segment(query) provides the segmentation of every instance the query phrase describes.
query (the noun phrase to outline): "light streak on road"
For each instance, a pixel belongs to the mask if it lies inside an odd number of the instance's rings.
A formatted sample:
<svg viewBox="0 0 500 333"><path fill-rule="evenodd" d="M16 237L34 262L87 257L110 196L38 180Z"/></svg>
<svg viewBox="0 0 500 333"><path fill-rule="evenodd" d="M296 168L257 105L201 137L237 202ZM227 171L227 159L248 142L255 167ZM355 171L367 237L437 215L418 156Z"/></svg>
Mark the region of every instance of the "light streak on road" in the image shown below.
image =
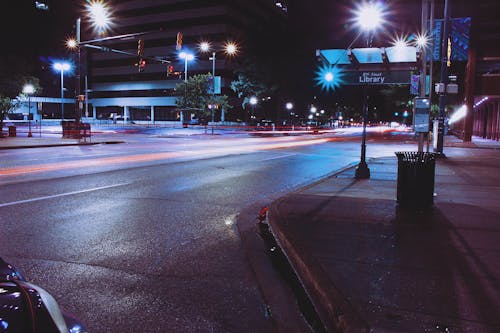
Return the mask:
<svg viewBox="0 0 500 333"><path fill-rule="evenodd" d="M92 167L101 167L106 166L159 161L177 158L204 157L246 153L267 150L290 148L324 143L334 140L331 138L315 138L311 139L283 138L272 138L262 139L254 143L239 144L235 141L225 142L224 146L215 147L207 149L207 143L203 141L199 141L199 150L187 150L171 152L165 152L149 153L123 156L83 159L72 161L64 161L56 163L51 163L13 167L0 169L0 177L14 176L18 175L42 172L76 169L82 169Z"/></svg>

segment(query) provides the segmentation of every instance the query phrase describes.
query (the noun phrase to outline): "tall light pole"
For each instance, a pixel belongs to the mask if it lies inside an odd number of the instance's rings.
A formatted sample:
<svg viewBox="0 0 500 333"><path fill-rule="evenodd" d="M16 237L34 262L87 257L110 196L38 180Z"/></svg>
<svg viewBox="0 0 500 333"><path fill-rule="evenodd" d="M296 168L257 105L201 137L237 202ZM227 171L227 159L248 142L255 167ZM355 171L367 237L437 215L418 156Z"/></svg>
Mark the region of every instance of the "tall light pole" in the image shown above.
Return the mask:
<svg viewBox="0 0 500 333"><path fill-rule="evenodd" d="M292 119L293 113L292 111L294 106L293 107L293 103L289 102L288 101L285 105L285 107L287 110L287 112L290 118L289 117L290 121L291 125L292 123L292 130L294 129L293 127L293 123Z"/></svg>
<svg viewBox="0 0 500 333"><path fill-rule="evenodd" d="M252 120L255 115L255 106L257 105L258 101L257 97L253 96L251 98L250 96L249 103L251 104L252 108L252 116L251 118Z"/></svg>
<svg viewBox="0 0 500 333"><path fill-rule="evenodd" d="M184 81L187 82L188 78L188 61L190 61L194 60L194 56L192 53L184 52L184 51L179 53L179 58L183 59L184 61Z"/></svg>
<svg viewBox="0 0 500 333"><path fill-rule="evenodd" d="M373 33L383 22L383 12L380 4L371 2L363 5L364 6L358 8L357 12L356 23L367 35L367 47L371 47L373 35ZM363 88L364 99L363 112L363 125L361 149L360 163L357 166L355 170L355 178L360 179L365 179L370 178L370 170L366 162L366 127L368 115L368 98L367 87L366 84Z"/></svg>
<svg viewBox="0 0 500 333"><path fill-rule="evenodd" d="M67 62L55 62L53 66L54 69L60 72L61 84L61 121L64 122L64 72L69 70L71 69L71 65Z"/></svg>
<svg viewBox="0 0 500 333"><path fill-rule="evenodd" d="M217 50L213 47L211 42L204 41L199 44L200 51L204 53L211 52L212 56L208 59L212 61L212 78L213 86L211 90L214 97L215 93L215 86L216 82L215 78L216 58L216 52ZM226 55L231 56L236 54L238 50L236 44L232 42L225 42L223 46L222 50ZM212 108L212 133L213 135L214 112L214 108ZM223 118L222 113L223 115L224 111L221 107L221 119Z"/></svg>
<svg viewBox="0 0 500 333"><path fill-rule="evenodd" d="M102 34L112 25L110 9L104 2L96 0L86 0L85 10L86 16L97 34ZM76 71L75 94L76 96L75 100L77 112L77 121L80 121L82 110L82 105L79 98L81 94L81 18L77 18L76 23L76 39L71 39L67 40L66 45L69 48L75 50L77 54L76 65Z"/></svg>
<svg viewBox="0 0 500 333"><path fill-rule="evenodd" d="M179 53L179 58L183 59L184 61L184 72L185 100L187 97L187 91L188 71L188 61L190 61L194 60L194 55L191 53L185 52L183 51ZM182 125L184 126L183 113L182 109L180 112L180 120Z"/></svg>
<svg viewBox="0 0 500 333"><path fill-rule="evenodd" d="M443 30L441 45L441 82L440 84L443 88L439 95L439 110L438 125L437 148L436 152L439 154L443 154L444 138L444 124L446 101L447 100L446 87L448 83L448 56L447 52L448 48L448 41L450 25L449 22L450 11L449 0L445 0Z"/></svg>
<svg viewBox="0 0 500 333"><path fill-rule="evenodd" d="M205 53L208 52L212 52L212 56L208 59L212 61L212 76L215 77L216 54L217 50L213 49L212 44L212 43L204 41L199 44L199 47L200 51ZM225 54L230 56L235 55L238 51L237 46L235 43L231 42L225 42L222 48L222 50Z"/></svg>
<svg viewBox="0 0 500 333"><path fill-rule="evenodd" d="M31 84L26 84L23 88L23 93L28 96L28 122L29 126L28 137L32 137L31 124L31 118L30 120L31 112L31 106L30 101L31 93L32 95L35 91L35 89L33 85Z"/></svg>

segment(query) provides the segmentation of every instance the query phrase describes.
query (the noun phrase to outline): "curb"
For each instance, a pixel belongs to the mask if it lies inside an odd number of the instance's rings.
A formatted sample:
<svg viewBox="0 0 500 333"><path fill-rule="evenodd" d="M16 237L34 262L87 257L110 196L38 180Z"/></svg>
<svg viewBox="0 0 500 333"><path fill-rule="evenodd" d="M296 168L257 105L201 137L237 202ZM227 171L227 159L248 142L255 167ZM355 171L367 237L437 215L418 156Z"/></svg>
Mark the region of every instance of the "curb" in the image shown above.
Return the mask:
<svg viewBox="0 0 500 333"><path fill-rule="evenodd" d="M323 325L328 332L344 332L348 333L361 332L369 332L370 328L368 323L360 317L359 313L354 308L347 299L328 277L319 264L303 249L293 243L283 230L278 223L271 223L272 217L279 216L279 206L287 197L287 195L270 204L267 218L270 230L275 240L298 279L305 293L313 305L318 316ZM352 163L323 178L301 188L293 192L294 193L307 189L355 167L358 163Z"/></svg>
<svg viewBox="0 0 500 333"><path fill-rule="evenodd" d="M286 236L282 229L274 225L270 224L271 231L298 278L315 309L321 321L328 332L370 332L369 324L364 321L342 293L327 276L327 275L316 261L303 249L300 246L294 245L289 236ZM269 219L274 215L279 216L279 207L281 200L270 206Z"/></svg>

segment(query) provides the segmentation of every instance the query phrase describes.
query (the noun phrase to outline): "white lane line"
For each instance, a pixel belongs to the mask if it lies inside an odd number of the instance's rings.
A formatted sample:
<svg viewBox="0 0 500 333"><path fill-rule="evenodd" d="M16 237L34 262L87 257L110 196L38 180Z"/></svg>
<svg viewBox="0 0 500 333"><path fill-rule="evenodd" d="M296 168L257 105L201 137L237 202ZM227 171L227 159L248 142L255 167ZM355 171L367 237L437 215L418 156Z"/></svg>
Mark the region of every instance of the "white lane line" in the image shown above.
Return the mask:
<svg viewBox="0 0 500 333"><path fill-rule="evenodd" d="M259 162L271 160L284 158L297 155L298 154L295 153L291 154L286 154L278 156L267 158L259 160Z"/></svg>
<svg viewBox="0 0 500 333"><path fill-rule="evenodd" d="M57 194L53 195L34 198L23 200L5 203L0 204L0 208L3 207L9 206L26 203L34 202L49 199L60 197L68 196L78 194L90 192L105 189L122 186L130 184L131 183L119 183L121 184L117 184L99 187L88 189Z"/></svg>

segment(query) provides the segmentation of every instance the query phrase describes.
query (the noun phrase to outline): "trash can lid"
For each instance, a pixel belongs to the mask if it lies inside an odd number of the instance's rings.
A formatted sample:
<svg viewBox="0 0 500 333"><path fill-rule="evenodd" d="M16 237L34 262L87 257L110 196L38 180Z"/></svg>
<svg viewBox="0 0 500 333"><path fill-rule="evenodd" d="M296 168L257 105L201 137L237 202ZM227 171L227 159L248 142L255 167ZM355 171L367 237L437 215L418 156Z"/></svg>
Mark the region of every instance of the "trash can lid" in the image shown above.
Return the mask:
<svg viewBox="0 0 500 333"><path fill-rule="evenodd" d="M395 152L396 157L397 155L398 161L407 162L419 162L424 163L432 161L434 161L436 157L436 153L420 152Z"/></svg>

